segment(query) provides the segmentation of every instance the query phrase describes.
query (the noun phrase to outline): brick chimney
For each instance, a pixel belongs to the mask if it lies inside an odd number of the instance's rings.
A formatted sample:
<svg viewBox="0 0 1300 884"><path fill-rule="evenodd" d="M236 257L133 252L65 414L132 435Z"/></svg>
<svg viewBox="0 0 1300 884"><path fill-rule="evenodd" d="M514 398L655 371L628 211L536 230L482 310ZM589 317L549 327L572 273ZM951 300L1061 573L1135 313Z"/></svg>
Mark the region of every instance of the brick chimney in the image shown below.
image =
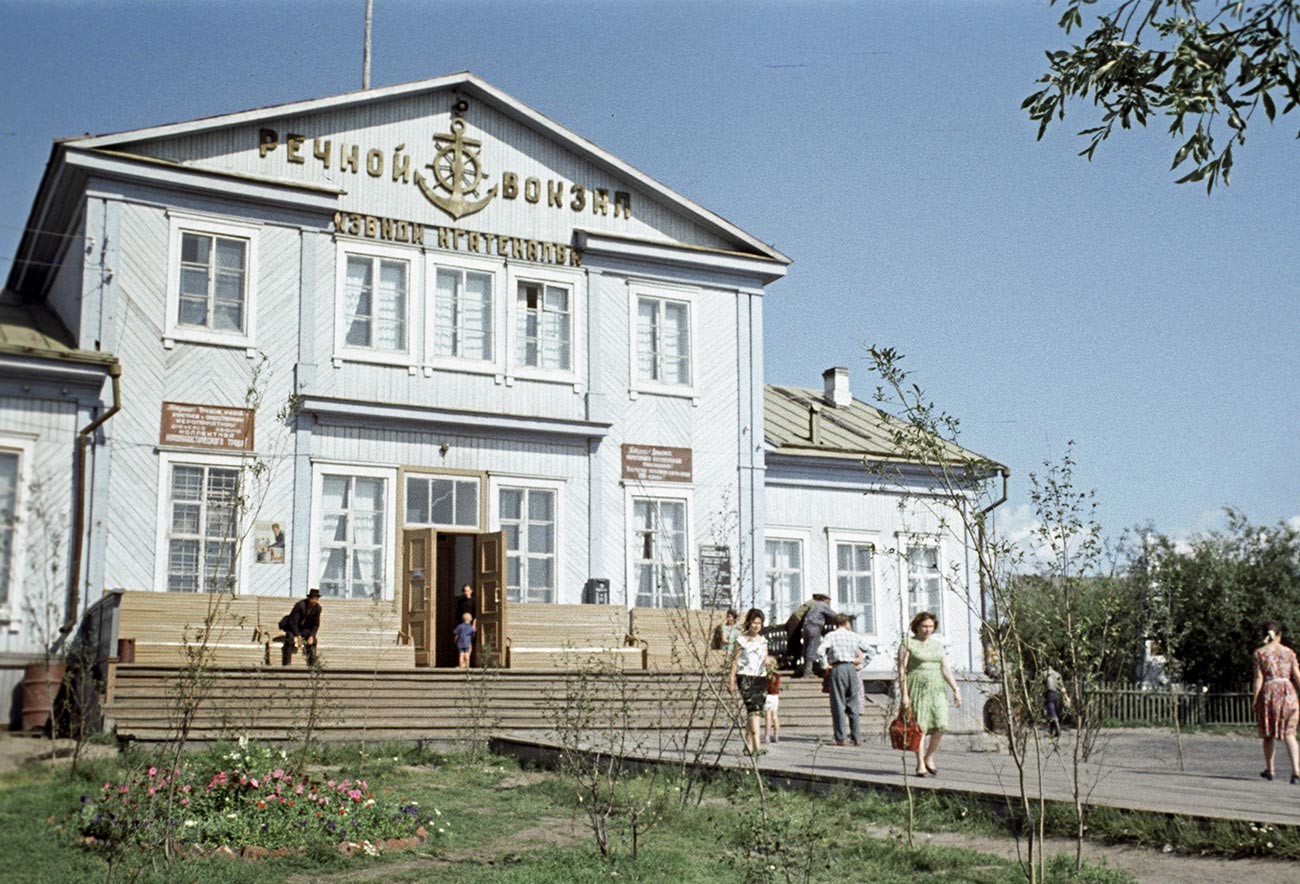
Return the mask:
<svg viewBox="0 0 1300 884"><path fill-rule="evenodd" d="M849 407L853 401L850 391L848 369L844 367L832 367L823 372L824 388L824 401L833 407Z"/></svg>

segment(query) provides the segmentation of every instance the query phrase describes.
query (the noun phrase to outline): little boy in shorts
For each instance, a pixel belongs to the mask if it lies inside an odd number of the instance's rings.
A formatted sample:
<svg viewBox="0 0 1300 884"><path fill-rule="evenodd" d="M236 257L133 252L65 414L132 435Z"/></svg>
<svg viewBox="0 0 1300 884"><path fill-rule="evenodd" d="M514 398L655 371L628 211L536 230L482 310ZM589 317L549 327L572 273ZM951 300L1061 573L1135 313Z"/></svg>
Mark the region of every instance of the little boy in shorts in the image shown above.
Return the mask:
<svg viewBox="0 0 1300 884"><path fill-rule="evenodd" d="M774 656L768 655L765 662L766 674L766 694L764 705L765 726L764 731L764 741L771 743L779 743L780 724L778 715L780 686L780 674L777 670L777 661Z"/></svg>
<svg viewBox="0 0 1300 884"><path fill-rule="evenodd" d="M470 665L470 660L476 629L473 623L473 614L469 611L463 611L462 616L462 622L455 627L454 634L456 645L459 653L458 668L468 669Z"/></svg>

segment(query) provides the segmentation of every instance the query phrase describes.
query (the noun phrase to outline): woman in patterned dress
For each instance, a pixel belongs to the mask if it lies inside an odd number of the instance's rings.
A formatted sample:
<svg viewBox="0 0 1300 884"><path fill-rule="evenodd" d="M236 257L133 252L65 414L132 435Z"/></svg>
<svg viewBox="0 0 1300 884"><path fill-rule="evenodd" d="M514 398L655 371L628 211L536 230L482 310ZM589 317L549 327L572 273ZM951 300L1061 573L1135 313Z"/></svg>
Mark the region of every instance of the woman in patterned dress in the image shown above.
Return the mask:
<svg viewBox="0 0 1300 884"><path fill-rule="evenodd" d="M948 724L948 700L944 687L951 687L953 704L958 708L962 707L960 693L947 663L943 644L933 635L937 629L937 616L930 612L920 612L912 620L910 626L913 636L905 638L899 650L899 674L902 708L910 713L929 740L922 739L917 751L916 777L938 774L933 762Z"/></svg>
<svg viewBox="0 0 1300 884"><path fill-rule="evenodd" d="M1274 780L1274 758L1275 740L1282 739L1286 743L1292 767L1291 784L1300 784L1300 746L1297 742L1297 722L1300 716L1296 687L1300 685L1300 669L1295 652L1282 644L1282 627L1274 621L1266 621L1262 626L1266 642L1254 652L1254 676L1253 699L1258 721L1258 733L1262 739L1266 767L1261 776L1269 780Z"/></svg>
<svg viewBox="0 0 1300 884"><path fill-rule="evenodd" d="M735 649L730 663L728 689L733 695L739 692L743 701L747 718L744 733L746 751L750 754L759 754L760 729L764 715L764 707L766 699L766 662L768 651L767 639L761 634L766 616L761 609L751 608L745 616L742 633L735 639Z"/></svg>

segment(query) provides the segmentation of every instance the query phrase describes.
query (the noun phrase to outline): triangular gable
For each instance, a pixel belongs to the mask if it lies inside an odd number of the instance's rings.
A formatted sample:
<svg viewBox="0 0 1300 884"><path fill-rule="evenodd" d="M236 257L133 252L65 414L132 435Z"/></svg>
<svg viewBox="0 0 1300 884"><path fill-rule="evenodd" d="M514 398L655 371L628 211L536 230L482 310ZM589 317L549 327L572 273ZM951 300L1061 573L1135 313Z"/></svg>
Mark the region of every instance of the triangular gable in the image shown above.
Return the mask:
<svg viewBox="0 0 1300 884"><path fill-rule="evenodd" d="M415 224L439 225L568 244L577 230L591 235L740 254L782 266L790 261L778 251L471 74L462 72L434 79L113 134L67 139L64 148L149 157L197 169L341 190L340 211Z"/></svg>

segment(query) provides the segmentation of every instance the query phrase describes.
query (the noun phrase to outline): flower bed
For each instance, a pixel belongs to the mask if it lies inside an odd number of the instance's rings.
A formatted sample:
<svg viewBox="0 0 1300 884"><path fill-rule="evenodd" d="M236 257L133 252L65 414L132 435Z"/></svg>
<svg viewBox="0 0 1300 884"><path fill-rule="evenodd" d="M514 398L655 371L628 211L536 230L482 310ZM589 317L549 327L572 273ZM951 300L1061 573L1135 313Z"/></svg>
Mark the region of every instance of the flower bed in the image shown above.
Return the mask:
<svg viewBox="0 0 1300 884"><path fill-rule="evenodd" d="M96 794L82 796L78 817L80 835L93 845L153 847L167 839L199 848L227 848L230 853L248 854L244 848L257 847L268 853L318 843L338 844L341 850L352 852L347 845L399 847L422 843L431 829L445 834L446 824L426 826L440 817L436 809L428 818L414 801L396 800L374 791L365 779L330 779L319 781L307 776L296 776L285 769L285 753L241 739L237 746L184 759L183 766L169 771L153 765L120 782L105 782Z"/></svg>

